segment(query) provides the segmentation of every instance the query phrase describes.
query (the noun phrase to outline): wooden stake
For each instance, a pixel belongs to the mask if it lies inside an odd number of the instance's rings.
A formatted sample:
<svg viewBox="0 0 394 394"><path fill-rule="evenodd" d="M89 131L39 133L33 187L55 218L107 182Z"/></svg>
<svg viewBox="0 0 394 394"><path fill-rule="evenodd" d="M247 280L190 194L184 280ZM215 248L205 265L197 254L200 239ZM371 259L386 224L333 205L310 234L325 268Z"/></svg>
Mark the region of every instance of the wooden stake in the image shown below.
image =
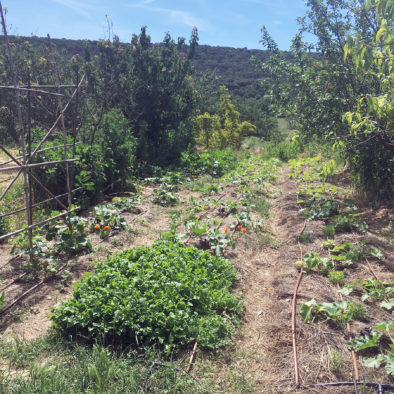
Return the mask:
<svg viewBox="0 0 394 394"><path fill-rule="evenodd" d="M198 341L196 340L193 347L192 353L189 360L188 366L185 372L187 375L191 371L193 364L195 356L197 351Z"/></svg>

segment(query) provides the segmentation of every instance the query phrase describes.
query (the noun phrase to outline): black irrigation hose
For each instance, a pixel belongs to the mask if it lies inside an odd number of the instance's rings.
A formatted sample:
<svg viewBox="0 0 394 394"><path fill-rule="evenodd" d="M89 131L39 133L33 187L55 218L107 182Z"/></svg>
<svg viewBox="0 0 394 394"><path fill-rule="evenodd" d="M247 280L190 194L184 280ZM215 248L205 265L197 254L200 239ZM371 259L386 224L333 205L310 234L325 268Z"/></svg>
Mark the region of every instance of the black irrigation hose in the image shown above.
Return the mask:
<svg viewBox="0 0 394 394"><path fill-rule="evenodd" d="M377 389L377 393L380 394L384 394L386 390L390 391L394 391L394 386L389 384L385 384L373 382L361 382L355 381L353 382L337 382L321 383L304 386L300 387L302 388L323 387L328 387L349 386L354 386L361 385L367 387L373 387Z"/></svg>

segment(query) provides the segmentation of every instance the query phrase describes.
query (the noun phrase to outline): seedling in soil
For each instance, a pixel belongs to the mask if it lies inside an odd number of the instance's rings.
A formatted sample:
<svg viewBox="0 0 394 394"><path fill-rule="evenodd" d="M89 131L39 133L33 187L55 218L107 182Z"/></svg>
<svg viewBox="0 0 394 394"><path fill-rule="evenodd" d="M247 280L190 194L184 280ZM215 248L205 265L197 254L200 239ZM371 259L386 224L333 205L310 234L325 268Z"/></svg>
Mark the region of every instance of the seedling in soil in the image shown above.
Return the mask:
<svg viewBox="0 0 394 394"><path fill-rule="evenodd" d="M313 299L305 303L300 303L300 313L303 318L305 323L313 323L316 318L321 318L325 321L330 321L339 326L343 325L351 320L361 320L365 318L365 310L362 304L356 304L352 302L344 301L338 301L331 303L324 302L319 304Z"/></svg>
<svg viewBox="0 0 394 394"><path fill-rule="evenodd" d="M330 371L337 375L340 375L345 366L345 362L348 359L336 351L335 350L331 352L330 357Z"/></svg>
<svg viewBox="0 0 394 394"><path fill-rule="evenodd" d="M303 243L307 243L311 242L311 236L313 232L314 231L304 231L304 233L297 236L298 240Z"/></svg>
<svg viewBox="0 0 394 394"><path fill-rule="evenodd" d="M354 350L357 352L361 352L367 349L375 350L376 354L371 357L363 357L363 364L368 367L377 368L384 366L388 374L394 377L394 340L391 333L394 327L394 322L391 321L380 323L367 330L367 333L359 336L347 344L349 348ZM386 341L382 341L385 337Z"/></svg>
<svg viewBox="0 0 394 394"><path fill-rule="evenodd" d="M161 189L154 189L153 192L155 196L153 200L154 203L165 207L174 205L180 200L179 196L178 196L172 192L165 189L159 188Z"/></svg>
<svg viewBox="0 0 394 394"><path fill-rule="evenodd" d="M325 270L334 268L334 264L333 263L329 258L320 256L313 252L305 254L304 259L303 261L298 261L297 264L300 264L304 266L307 272L310 272L314 270L319 271L327 271Z"/></svg>
<svg viewBox="0 0 394 394"><path fill-rule="evenodd" d="M329 280L334 284L338 284L342 285L344 281L345 276L344 271L330 271L328 274Z"/></svg>

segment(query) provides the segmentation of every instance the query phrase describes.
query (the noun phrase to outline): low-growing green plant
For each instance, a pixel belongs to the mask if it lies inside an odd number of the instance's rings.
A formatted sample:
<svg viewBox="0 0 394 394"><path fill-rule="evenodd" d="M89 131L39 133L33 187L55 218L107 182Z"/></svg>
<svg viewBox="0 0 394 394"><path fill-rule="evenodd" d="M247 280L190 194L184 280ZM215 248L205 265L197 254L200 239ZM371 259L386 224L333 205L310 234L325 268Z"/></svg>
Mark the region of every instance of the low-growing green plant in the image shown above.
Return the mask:
<svg viewBox="0 0 394 394"><path fill-rule="evenodd" d="M333 284L337 284L342 285L344 282L345 275L344 271L330 271L328 274L329 279Z"/></svg>
<svg viewBox="0 0 394 394"><path fill-rule="evenodd" d="M384 366L388 374L394 377L394 339L391 335L391 332L394 327L394 322L390 321L391 322L383 322L376 325L371 328L367 334L358 336L347 344L349 348L355 350L356 352L360 352L366 349L375 349L377 354L370 357L363 357L363 364L372 368L379 368L380 366ZM388 347L384 346L381 340L383 336L388 337L389 341Z"/></svg>
<svg viewBox="0 0 394 394"><path fill-rule="evenodd" d="M373 257L381 261L385 260L384 259L384 255L382 251L376 247L370 247L368 251L369 256Z"/></svg>
<svg viewBox="0 0 394 394"><path fill-rule="evenodd" d="M112 200L112 204L121 212L129 212L137 214L141 212L138 206L141 202L140 197L136 196L132 196L134 197L114 197Z"/></svg>
<svg viewBox="0 0 394 394"><path fill-rule="evenodd" d="M10 225L9 218L7 217L0 217L0 236L7 234L10 230ZM0 210L0 214L2 213Z"/></svg>
<svg viewBox="0 0 394 394"><path fill-rule="evenodd" d="M91 228L94 229L96 225L99 225L101 229L109 226L111 230L118 229L124 229L126 224L125 219L121 216L118 208L113 204L107 204L105 205L100 205L93 208L92 215L92 219Z"/></svg>
<svg viewBox="0 0 394 394"><path fill-rule="evenodd" d="M343 213L336 216L333 221L333 225L335 226L335 231L344 232L352 231L354 229L360 232L367 232L368 226L363 217L361 213L356 213L350 214L352 213L343 214Z"/></svg>
<svg viewBox="0 0 394 394"><path fill-rule="evenodd" d="M375 279L370 278L362 281L362 287L365 292L362 297L363 302L364 301L370 298L376 299L381 301L387 299L390 295L394 294L394 281L386 283Z"/></svg>
<svg viewBox="0 0 394 394"><path fill-rule="evenodd" d="M353 302L343 301L338 301L331 303L324 302L322 303L318 303L313 299L300 305L300 313L303 318L305 323L313 323L317 317L321 317L325 321L330 321L338 325L342 325L352 320L362 320L365 316L365 311L362 304L354 304Z"/></svg>
<svg viewBox="0 0 394 394"><path fill-rule="evenodd" d="M215 230L211 231L207 234L207 238L209 245L210 249L213 251L216 256L222 256L224 252L225 249L229 246L233 247L234 248L236 244L235 243L230 237L228 233L229 229L224 229L222 233L219 229L213 229Z"/></svg>
<svg viewBox="0 0 394 394"><path fill-rule="evenodd" d="M178 243L158 241L153 246L127 250L106 261L95 263L95 272L77 283L72 298L52 310L51 318L55 327L67 336L91 340L103 338L107 341L120 341L125 345L148 346L155 344L164 347L167 352L198 339L202 347L215 348L232 342L228 336L232 331L238 315L242 309L241 302L228 291L236 276L233 264L222 258L212 256L207 252Z"/></svg>
<svg viewBox="0 0 394 394"><path fill-rule="evenodd" d="M304 266L307 272L310 272L314 270L319 271L325 271L328 269L332 269L334 266L334 264L329 258L320 256L313 252L312 252L305 254L304 259L303 261L297 261L297 264L299 264Z"/></svg>
<svg viewBox="0 0 394 394"><path fill-rule="evenodd" d="M315 198L312 198L308 200L298 200L297 202L305 206L305 208L303 208L299 211L303 212L306 220L316 220L327 219L338 213L339 209L339 203L331 198L324 198L316 200Z"/></svg>
<svg viewBox="0 0 394 394"><path fill-rule="evenodd" d="M38 234L33 236L32 243L32 247L30 247L27 232L22 232L14 239L11 253L16 255L24 259L24 270L35 275L39 274L40 272L53 269L51 266L54 261L52 253L49 249L48 244L43 241L42 237Z"/></svg>
<svg viewBox="0 0 394 394"><path fill-rule="evenodd" d="M163 188L158 188L160 189L154 189L153 192L156 196L152 199L154 203L165 207L174 205L180 200L179 196L178 196L172 192Z"/></svg>
<svg viewBox="0 0 394 394"><path fill-rule="evenodd" d="M77 216L65 216L63 219L57 222L52 222L48 223L43 227L46 232L46 241L55 241L54 246L57 252L63 255L68 256L74 255L83 251L92 251L92 246L86 230L87 228L87 219Z"/></svg>
<svg viewBox="0 0 394 394"><path fill-rule="evenodd" d="M207 174L216 177L220 177L237 167L237 157L233 150L227 150L196 153L198 152L183 152L181 156L181 168L187 173L194 175L202 175Z"/></svg>
<svg viewBox="0 0 394 394"><path fill-rule="evenodd" d="M304 243L308 243L311 242L311 236L313 233L313 231L309 230L307 231L305 231L301 234L297 236L297 238L300 242Z"/></svg>
<svg viewBox="0 0 394 394"><path fill-rule="evenodd" d="M378 301L382 301L381 306L389 310L393 307L391 299L389 298L394 292L394 281L386 282L382 282L375 279L370 278L366 279L361 279L354 283L350 283L345 286L341 291L344 295L350 295L354 290L358 288L362 295L361 298L363 302L369 299L373 299Z"/></svg>
<svg viewBox="0 0 394 394"><path fill-rule="evenodd" d="M0 311L4 308L5 304L5 293L3 290L0 294Z"/></svg>
<svg viewBox="0 0 394 394"><path fill-rule="evenodd" d="M334 351L331 352L330 357L330 371L337 375L341 374L345 365L346 359L348 359L341 354L334 350Z"/></svg>
<svg viewBox="0 0 394 394"><path fill-rule="evenodd" d="M323 248L330 250L332 260L333 260L341 266L349 266L355 263L361 259L365 255L364 248L365 240L355 245L350 242L343 243L337 246L336 247L332 240L328 240L323 242Z"/></svg>

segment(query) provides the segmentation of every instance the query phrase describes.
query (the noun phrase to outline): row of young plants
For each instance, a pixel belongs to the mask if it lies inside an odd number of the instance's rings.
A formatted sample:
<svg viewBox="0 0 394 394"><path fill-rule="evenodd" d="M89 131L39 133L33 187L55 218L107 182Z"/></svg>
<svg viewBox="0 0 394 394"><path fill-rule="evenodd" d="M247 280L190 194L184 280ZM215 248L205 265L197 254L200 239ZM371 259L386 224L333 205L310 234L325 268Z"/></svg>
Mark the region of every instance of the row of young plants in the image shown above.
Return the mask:
<svg viewBox="0 0 394 394"><path fill-rule="evenodd" d="M244 307L238 296L232 295L230 291L236 276L234 265L224 257L228 247L235 247L237 238L262 229L264 224L253 212L253 206L249 201L252 189L248 186L258 178L262 182L273 181L278 163L275 159L266 164L261 158L247 157L238 163L237 169L224 175L221 179L211 177L212 182L217 182L217 189L204 185L201 190L202 198L191 197L185 209L173 212L169 231L161 233L160 238L150 247L132 248L101 262L95 263L95 271L77 284L72 298L53 310L52 320L56 328L67 336L89 341L101 338L107 343L118 343L127 344L144 351L151 346L164 350L167 355L195 341L205 348L215 348L231 343L230 337ZM145 180L173 192L179 189L181 182L184 187L195 188L199 180L182 176L178 173L168 173L158 177ZM227 186L236 196L227 200L217 198L219 191L226 193ZM256 189L263 188L261 183Z"/></svg>
<svg viewBox="0 0 394 394"><path fill-rule="evenodd" d="M227 247L235 247L238 234L244 235L250 231L262 231L264 227L262 219L252 211L262 211L263 215L268 215L268 205L256 207L256 202L266 201L262 197L266 190L266 183L275 181L277 174L277 168L279 163L277 159L264 160L260 157L252 157L248 156L239 161L238 167L217 180L214 184L208 183L201 184L194 182L185 183L194 191L202 192L202 198L190 197L189 205L184 215L177 213L172 216L172 222L169 232L162 233L162 237L173 240L186 240L203 249L212 249L216 255L222 255ZM164 181L158 190L162 192L166 189L172 196L177 187ZM153 201L164 206L169 205L169 197L161 203L156 195ZM222 199L226 194L226 187L233 189L230 199ZM227 218L233 218L231 224ZM178 199L172 201L174 205Z"/></svg>
<svg viewBox="0 0 394 394"><path fill-rule="evenodd" d="M326 224L324 232L327 237L322 246L327 252L327 256L321 256L313 252L305 254L303 261L296 262L304 267L306 273L316 273L326 275L332 283L338 286L338 291L345 296L353 295L360 296L362 303L356 303L352 301L339 300L335 302L323 302L319 303L314 299L300 304L300 313L305 323L312 323L316 321L329 322L340 327L353 320L366 320L366 309L363 303L367 301L374 304L378 302L380 307L388 311L394 310L394 281L382 282L376 279L364 278L352 283L345 283L346 271L355 268L360 260L364 258L371 258L381 262L385 259L382 251L373 246L367 247L365 241L336 244L334 238L335 234L350 232L356 232L363 233L367 231L368 226L352 201L348 200L342 202L338 197L338 191L336 187L328 184L324 181L327 176L327 165L334 171L335 167L332 163L325 164L321 156L296 160L290 162L290 177L294 177L301 182L297 193L300 209L306 221L315 220L323 220ZM394 327L394 321L388 321L378 323L360 333L356 338L348 342L347 346L362 355L364 365L375 368L384 366L389 375L394 376L394 341L391 333ZM311 234L307 232L299 236L300 241L308 242ZM364 350L369 349L369 353Z"/></svg>

